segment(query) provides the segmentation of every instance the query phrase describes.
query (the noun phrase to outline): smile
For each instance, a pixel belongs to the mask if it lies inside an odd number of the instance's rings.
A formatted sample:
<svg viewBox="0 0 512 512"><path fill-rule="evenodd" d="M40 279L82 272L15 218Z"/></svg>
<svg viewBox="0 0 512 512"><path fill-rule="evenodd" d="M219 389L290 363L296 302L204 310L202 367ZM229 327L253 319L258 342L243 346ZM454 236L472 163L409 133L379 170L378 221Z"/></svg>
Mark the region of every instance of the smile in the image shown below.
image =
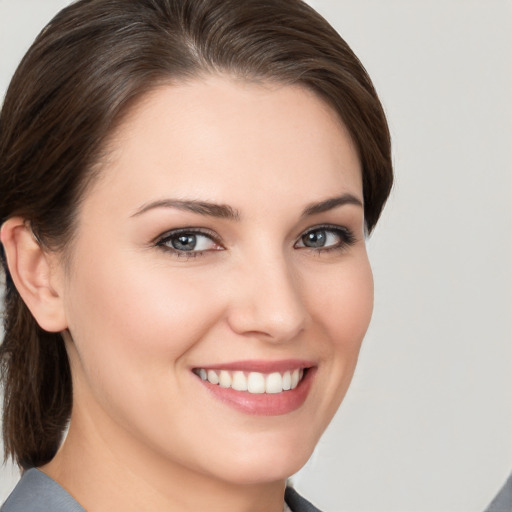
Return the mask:
<svg viewBox="0 0 512 512"><path fill-rule="evenodd" d="M254 371L250 372L239 371L233 371L225 369L213 369L199 368L193 370L202 380L226 389L230 388L236 391L244 392L246 391L253 394L275 394L287 391L294 390L302 380L305 374L305 368L298 368L281 372L263 373Z"/></svg>
<svg viewBox="0 0 512 512"><path fill-rule="evenodd" d="M316 362L299 359L289 359L277 361L253 360L227 362L213 365L198 366L190 369L195 378L210 395L229 407L245 414L271 416L287 414L301 408L308 396L316 376L318 368Z"/></svg>

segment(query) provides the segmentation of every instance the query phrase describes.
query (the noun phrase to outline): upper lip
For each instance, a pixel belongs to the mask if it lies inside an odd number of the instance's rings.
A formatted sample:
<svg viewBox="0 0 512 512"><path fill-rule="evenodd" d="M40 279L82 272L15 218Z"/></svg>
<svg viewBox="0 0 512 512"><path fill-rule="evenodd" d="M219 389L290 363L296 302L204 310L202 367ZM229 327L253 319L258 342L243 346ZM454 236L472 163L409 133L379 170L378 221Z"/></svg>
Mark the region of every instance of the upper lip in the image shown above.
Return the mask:
<svg viewBox="0 0 512 512"><path fill-rule="evenodd" d="M245 360L214 364L198 365L193 368L198 369L227 370L234 371L257 372L264 373L281 372L291 371L297 369L305 369L315 366L314 362L302 359L288 359L286 360L269 361L265 360Z"/></svg>

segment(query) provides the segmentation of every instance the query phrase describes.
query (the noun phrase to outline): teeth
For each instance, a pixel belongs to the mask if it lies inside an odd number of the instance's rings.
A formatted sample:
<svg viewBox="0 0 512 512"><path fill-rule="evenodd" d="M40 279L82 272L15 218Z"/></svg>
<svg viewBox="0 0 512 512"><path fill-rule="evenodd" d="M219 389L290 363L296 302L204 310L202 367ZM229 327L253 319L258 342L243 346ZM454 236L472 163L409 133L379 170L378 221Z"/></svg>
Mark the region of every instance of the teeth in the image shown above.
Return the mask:
<svg viewBox="0 0 512 512"><path fill-rule="evenodd" d="M234 390L241 391L247 391L248 387L247 379L245 375L242 371L236 371L233 375L232 383L232 387Z"/></svg>
<svg viewBox="0 0 512 512"><path fill-rule="evenodd" d="M224 388L231 388L237 391L247 391L254 394L275 394L290 390L295 389L304 376L304 369L296 369L292 371L287 371L282 374L278 372L274 372L269 374L265 374L258 372L251 372L247 374L242 371L214 370L201 369L193 370L201 379Z"/></svg>
<svg viewBox="0 0 512 512"><path fill-rule="evenodd" d="M207 373L207 379L210 383L215 384L219 384L219 377L215 370L208 370Z"/></svg>
<svg viewBox="0 0 512 512"><path fill-rule="evenodd" d="M299 370L297 369L293 371L291 375L291 389L294 389L298 384L300 376L299 374Z"/></svg>
<svg viewBox="0 0 512 512"><path fill-rule="evenodd" d="M291 373L292 372L288 371L283 374L282 384L283 390L290 390L291 388Z"/></svg>
<svg viewBox="0 0 512 512"><path fill-rule="evenodd" d="M283 391L283 387L282 383L283 379L280 373L275 372L267 376L265 384L265 393L279 393Z"/></svg>
<svg viewBox="0 0 512 512"><path fill-rule="evenodd" d="M232 383L232 379L230 373L224 370L221 370L219 376L219 385L224 388L228 388L231 387Z"/></svg>
<svg viewBox="0 0 512 512"><path fill-rule="evenodd" d="M254 393L260 394L265 392L265 378L263 374L256 372L251 372L248 377L248 389L249 393Z"/></svg>

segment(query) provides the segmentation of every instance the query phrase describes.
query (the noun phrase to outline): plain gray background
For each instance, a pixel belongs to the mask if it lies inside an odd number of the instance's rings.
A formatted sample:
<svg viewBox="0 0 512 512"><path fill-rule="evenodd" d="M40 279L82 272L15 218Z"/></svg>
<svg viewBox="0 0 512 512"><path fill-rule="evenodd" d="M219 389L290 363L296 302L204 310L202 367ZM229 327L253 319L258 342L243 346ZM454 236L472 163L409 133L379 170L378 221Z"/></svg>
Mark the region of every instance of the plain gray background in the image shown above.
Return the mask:
<svg viewBox="0 0 512 512"><path fill-rule="evenodd" d="M294 479L297 488L326 512L482 512L512 468L512 2L508 0L310 0L312 4L335 26L361 59L373 79L388 115L394 143L396 184L383 218L368 244L377 286L374 318L362 350L359 366L348 396L309 463ZM16 65L39 30L67 0L0 0L0 97L4 92ZM0 503L5 498L19 476L10 465L0 469Z"/></svg>

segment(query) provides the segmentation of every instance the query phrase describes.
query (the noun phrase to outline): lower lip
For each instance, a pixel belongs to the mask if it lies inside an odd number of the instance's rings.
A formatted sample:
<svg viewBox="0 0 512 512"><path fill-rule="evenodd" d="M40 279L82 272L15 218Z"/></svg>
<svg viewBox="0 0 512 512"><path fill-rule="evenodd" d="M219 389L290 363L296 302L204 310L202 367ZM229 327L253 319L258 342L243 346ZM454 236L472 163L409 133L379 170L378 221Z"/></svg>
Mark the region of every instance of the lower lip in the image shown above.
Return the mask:
<svg viewBox="0 0 512 512"><path fill-rule="evenodd" d="M246 391L237 391L231 388L224 388L218 385L211 384L207 381L199 380L213 396L221 401L237 410L247 414L269 416L274 416L288 414L300 408L305 401L309 393L316 369L317 368L309 368L295 389L273 394L269 393L254 394Z"/></svg>

